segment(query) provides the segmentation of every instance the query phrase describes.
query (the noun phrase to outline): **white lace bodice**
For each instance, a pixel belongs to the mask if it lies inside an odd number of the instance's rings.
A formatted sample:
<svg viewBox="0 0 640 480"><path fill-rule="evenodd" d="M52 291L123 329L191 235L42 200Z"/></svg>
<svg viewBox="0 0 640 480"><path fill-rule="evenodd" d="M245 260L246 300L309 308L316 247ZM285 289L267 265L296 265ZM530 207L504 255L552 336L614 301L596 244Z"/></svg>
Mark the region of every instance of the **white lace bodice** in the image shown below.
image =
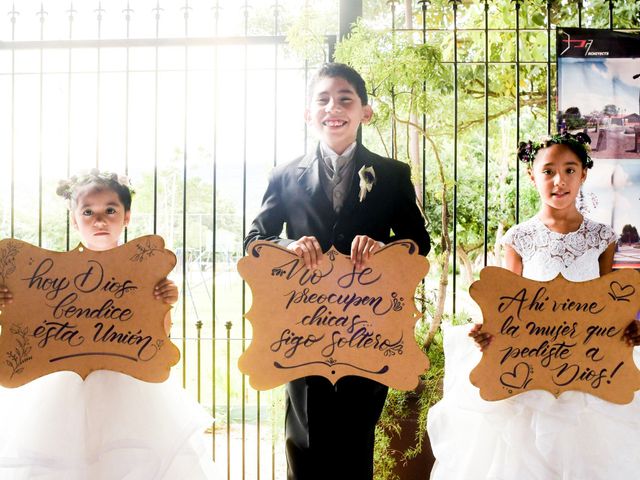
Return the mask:
<svg viewBox="0 0 640 480"><path fill-rule="evenodd" d="M545 281L552 280L560 273L567 279L573 281L585 281L599 277L599 266L598 259L608 246L618 238L615 231L609 226L584 218L578 230L565 234L551 231L538 217L534 217L509 229L502 240L502 244L511 246L521 256L523 264L523 276L538 281Z"/></svg>

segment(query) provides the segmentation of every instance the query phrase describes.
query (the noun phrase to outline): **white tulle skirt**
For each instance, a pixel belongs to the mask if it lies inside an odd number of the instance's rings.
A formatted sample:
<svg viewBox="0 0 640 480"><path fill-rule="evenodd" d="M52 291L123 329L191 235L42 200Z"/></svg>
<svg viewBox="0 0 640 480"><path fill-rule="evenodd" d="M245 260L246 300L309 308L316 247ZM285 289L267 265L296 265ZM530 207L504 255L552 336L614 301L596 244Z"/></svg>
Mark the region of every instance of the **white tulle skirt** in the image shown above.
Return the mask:
<svg viewBox="0 0 640 480"><path fill-rule="evenodd" d="M143 382L119 373L108 371L97 371L89 375L85 381L72 372L60 372L45 376L17 389L0 388L0 479L5 480L196 480L213 478L213 463L209 458L203 433L212 423L212 418L178 386L170 381L159 384Z"/></svg>
<svg viewBox="0 0 640 480"><path fill-rule="evenodd" d="M502 401L488 402L480 398L478 389L469 382L469 372L480 362L481 354L472 340L467 336L470 326L448 326L443 326L445 358L444 398L430 409L428 416L428 431L436 461L430 480L635 480L640 478L640 396L637 391L632 403L625 405L612 404L591 395L578 392L566 392L557 399L549 393L542 391L530 391ZM637 347L634 352L635 365L640 365L640 353Z"/></svg>

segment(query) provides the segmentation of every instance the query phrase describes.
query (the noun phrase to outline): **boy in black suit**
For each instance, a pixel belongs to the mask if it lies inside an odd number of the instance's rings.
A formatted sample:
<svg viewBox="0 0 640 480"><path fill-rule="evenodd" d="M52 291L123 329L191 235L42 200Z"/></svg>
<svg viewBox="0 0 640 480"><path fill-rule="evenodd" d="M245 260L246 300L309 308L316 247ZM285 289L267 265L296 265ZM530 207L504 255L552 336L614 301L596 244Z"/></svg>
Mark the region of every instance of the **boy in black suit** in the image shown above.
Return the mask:
<svg viewBox="0 0 640 480"><path fill-rule="evenodd" d="M310 96L305 114L307 123L321 140L313 152L273 169L260 211L245 238L245 249L256 239L275 241L303 258L307 267L315 269L322 261L324 252L334 245L339 252L349 255L356 269L361 269L375 252L385 244L398 239L412 239L418 246L420 254L427 255L430 245L422 213L417 205L408 164L373 154L356 141L359 125L368 123L373 113L368 101L364 80L356 71L344 64L328 63L319 70L310 83ZM344 377L334 386L324 377L303 377L287 384L286 447L289 480L371 480L373 475L373 450L375 426L385 402L388 387L368 379L354 376ZM286 236L280 236L286 223Z"/></svg>

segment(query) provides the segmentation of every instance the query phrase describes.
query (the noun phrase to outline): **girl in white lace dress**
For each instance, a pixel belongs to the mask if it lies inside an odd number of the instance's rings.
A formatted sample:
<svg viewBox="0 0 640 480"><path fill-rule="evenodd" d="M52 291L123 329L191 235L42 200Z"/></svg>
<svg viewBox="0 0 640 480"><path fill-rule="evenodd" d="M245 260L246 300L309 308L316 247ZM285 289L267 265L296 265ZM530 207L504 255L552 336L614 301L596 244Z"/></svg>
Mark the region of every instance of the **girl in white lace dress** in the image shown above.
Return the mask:
<svg viewBox="0 0 640 480"><path fill-rule="evenodd" d="M214 477L214 469L203 433L212 423L212 417L180 387L170 380L163 383L148 383L117 372L100 370L92 373L84 380L76 373L64 371L47 375L18 388L0 388L0 480L207 480ZM69 200L73 225L78 229L84 245L91 250L104 250L115 248L130 217L131 191L125 178L95 170L86 175L61 183L58 193ZM178 300L177 286L166 278L155 287L155 300L173 304ZM0 284L0 306L12 302L13 294Z"/></svg>
<svg viewBox="0 0 640 480"><path fill-rule="evenodd" d="M478 389L469 382L469 373L480 361L482 349L491 348L491 337L478 326L444 327L445 366L444 398L428 412L428 431L436 461L431 480L628 480L640 478L640 393L627 405L612 404L588 394L572 391L563 393L559 398L540 390L526 392L505 400L490 402L482 400ZM570 281L587 281L611 271L616 235L610 227L584 218L576 207L576 197L592 163L587 150L588 135L554 135L542 143L522 142L517 156L528 164L530 176L540 194L541 208L536 216L510 229L503 239L507 268L515 273L540 281L552 280L559 273ZM625 332L625 340L631 344L639 345L638 321L632 321ZM640 354L637 347L634 352L635 363L640 365Z"/></svg>

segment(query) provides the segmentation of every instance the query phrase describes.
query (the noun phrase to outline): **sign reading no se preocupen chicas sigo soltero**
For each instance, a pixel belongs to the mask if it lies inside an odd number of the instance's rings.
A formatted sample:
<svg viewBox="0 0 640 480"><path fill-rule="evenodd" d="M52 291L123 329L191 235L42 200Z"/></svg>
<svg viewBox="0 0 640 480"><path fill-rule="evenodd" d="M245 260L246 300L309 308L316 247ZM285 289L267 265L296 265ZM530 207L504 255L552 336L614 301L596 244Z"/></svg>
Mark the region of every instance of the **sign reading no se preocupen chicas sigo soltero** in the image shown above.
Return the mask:
<svg viewBox="0 0 640 480"><path fill-rule="evenodd" d="M302 259L286 249L270 242L256 242L251 245L249 255L239 261L238 271L251 287L252 305L246 316L253 325L253 340L239 360L239 369L249 376L251 385L258 390L270 389L302 376L317 375L324 376L334 383L343 376L354 375L370 378L394 388L408 390L416 387L419 375L428 367L428 360L415 341L414 328L419 314L413 301L417 285L428 272L428 260L418 254L416 245L409 241L400 241L388 245L377 252L361 270L356 270L348 257L331 248L317 269L307 270Z"/></svg>
<svg viewBox="0 0 640 480"><path fill-rule="evenodd" d="M18 240L9 239L0 241L0 284L6 285L13 294L13 302L5 306L0 314L0 385L17 387L46 374L63 370L75 371L84 378L92 371L104 369L122 372L146 381L159 382L168 379L170 367L178 362L180 352L168 339L165 328L170 306L154 298L153 291L157 282L166 277L175 265L175 255L164 248L164 240L158 236L146 236L131 241L112 250L96 252L80 246L69 252L48 251Z"/></svg>
<svg viewBox="0 0 640 480"><path fill-rule="evenodd" d="M640 273L631 269L620 270L586 282L571 282L560 276L549 282L539 282L527 279L499 267L486 267L470 289L471 295L480 306L484 317L483 330L494 335L491 343L485 350L480 362L470 374L471 382L480 388L480 395L486 400L500 400L529 390L543 389L557 396L570 389L585 392L615 403L630 403L640 386L640 372L633 361L633 348L622 340L624 330L635 317L640 307Z"/></svg>

